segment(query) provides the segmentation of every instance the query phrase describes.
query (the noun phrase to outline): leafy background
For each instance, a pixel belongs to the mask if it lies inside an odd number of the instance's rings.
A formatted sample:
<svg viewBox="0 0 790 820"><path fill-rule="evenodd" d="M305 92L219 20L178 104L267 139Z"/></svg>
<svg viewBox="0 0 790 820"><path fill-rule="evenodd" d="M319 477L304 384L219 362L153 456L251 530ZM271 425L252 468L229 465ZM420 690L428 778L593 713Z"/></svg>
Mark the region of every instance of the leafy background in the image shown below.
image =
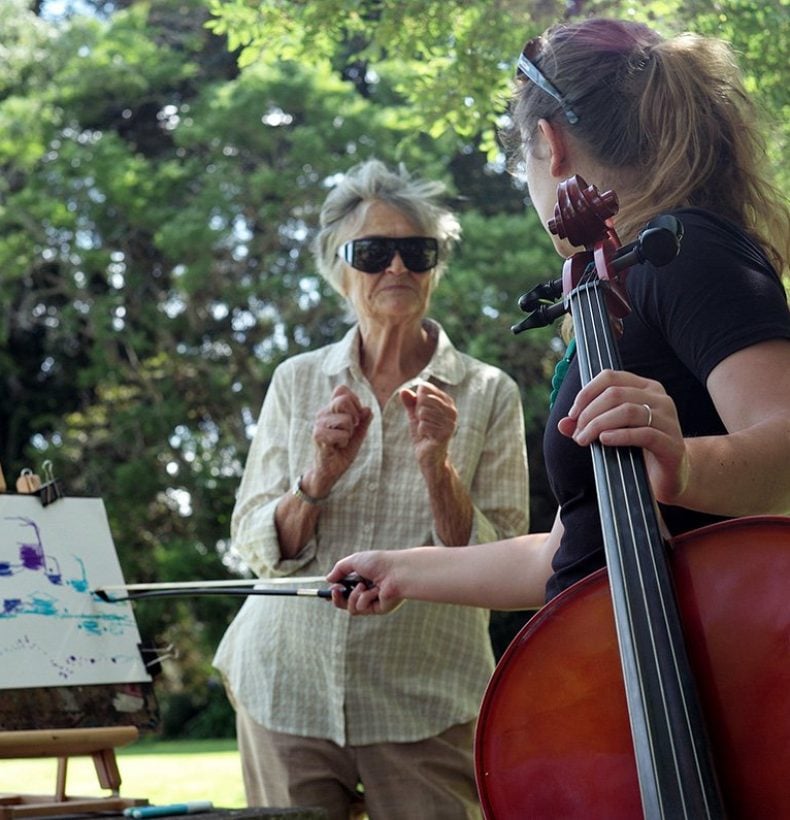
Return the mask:
<svg viewBox="0 0 790 820"><path fill-rule="evenodd" d="M665 33L688 29L729 38L741 55L751 88L770 114L770 152L780 185L788 183L788 1L659 2L460 0L266 0L0 1L0 460L10 485L21 470L50 460L69 494L103 496L126 578L130 581L215 579L246 572L228 545L229 517L253 426L274 367L288 355L336 340L345 330L343 305L316 275L309 249L319 208L335 175L371 155L445 181L463 223L464 239L431 309L460 348L507 369L521 386L528 436L534 529L549 527L553 510L542 466L541 442L551 373L563 346L552 327L514 337L518 295L559 272L559 262L517 183L505 173L496 140L515 56L524 41L557 19L616 14L649 21ZM239 605L237 598L182 598L136 605L142 635L179 651L158 682L165 736L223 736L233 732L228 706L210 663L214 647ZM501 648L524 617L499 613L493 619L492 636Z"/></svg>

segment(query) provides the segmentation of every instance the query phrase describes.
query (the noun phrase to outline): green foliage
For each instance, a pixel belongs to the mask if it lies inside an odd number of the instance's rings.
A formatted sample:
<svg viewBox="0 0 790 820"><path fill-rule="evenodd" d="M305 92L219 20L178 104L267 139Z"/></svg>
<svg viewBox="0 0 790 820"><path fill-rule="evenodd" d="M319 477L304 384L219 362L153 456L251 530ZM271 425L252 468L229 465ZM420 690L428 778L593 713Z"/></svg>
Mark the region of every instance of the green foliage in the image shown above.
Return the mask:
<svg viewBox="0 0 790 820"><path fill-rule="evenodd" d="M164 1L150 6L138 3L107 18L82 17L15 30L21 45L37 36L47 51L29 51L39 62L26 66L13 40L5 44L17 57L0 97L0 274L5 303L0 318L0 459L8 478L49 458L69 494L103 496L125 576L129 581L214 579L241 570L228 551L229 519L253 424L274 367L288 355L338 338L345 330L339 299L315 274L309 247L332 175L369 156L402 161L421 174L448 181L468 234L447 280L436 295L435 314L469 352L509 365L531 400L530 380L543 377L552 355L540 337L514 338L510 332L518 293L556 264L541 227L523 216L523 195L469 143L458 153L454 135L433 139L416 129L402 101L412 74L396 63L368 89L324 63L253 61L240 72L224 41L208 32L200 5ZM239 605L238 599L198 597L140 603L135 610L143 637L178 648L178 661L168 664L159 686L167 732L213 732L228 719L210 663L214 648ZM545 389L527 411L537 456Z"/></svg>
<svg viewBox="0 0 790 820"><path fill-rule="evenodd" d="M211 19L207 24L215 33L227 35L231 49L239 49L241 66L260 61L297 60L308 64L315 61L315 55L331 55L332 63L340 69L353 62L372 68L383 81L391 80L406 104L403 114L422 130L435 137L448 133L466 140L490 129L501 111L509 77L503 65L503 55L515 55L525 39L561 12L562 3L515 4L507 2L468 3L463 0L393 0L387 1L329 0L297 4L272 0L251 4L243 0L210 0Z"/></svg>
<svg viewBox="0 0 790 820"><path fill-rule="evenodd" d="M667 34L688 30L729 40L740 54L750 87L779 123L770 150L778 160L785 156L790 126L787 59L790 35L787 0L679 0L580 0L570 3L542 0L524 3L454 0L319 0L298 4L276 0L210 0L211 18L207 24L213 31L227 35L232 48L240 51L240 64L287 59L311 63L318 53L341 70L355 60L384 77L401 76L394 85L408 107L408 117L414 128L434 136L450 133L463 140L484 135L483 145L491 158L496 152L494 125L503 112L516 57L523 42L552 23L577 17L604 16L643 20ZM787 162L780 171L780 183L788 184Z"/></svg>
<svg viewBox="0 0 790 820"><path fill-rule="evenodd" d="M0 17L3 27L3 36L0 45L0 99L4 99L11 90L19 91L29 84L34 84L40 75L39 64L44 59L55 36L53 28L34 14L26 0L0 0Z"/></svg>
<svg viewBox="0 0 790 820"><path fill-rule="evenodd" d="M235 738L235 718L233 710L221 686L215 682L204 690L204 697L195 697L194 691L175 693L168 693L159 701L162 714L162 737L204 739Z"/></svg>
<svg viewBox="0 0 790 820"><path fill-rule="evenodd" d="M522 391L530 454L533 527L548 527L554 512L542 465L541 444L551 373L562 348L552 328L514 336L518 295L560 271L551 243L512 181L503 173L492 130L502 112L514 56L525 39L564 13L565 4L418 0L312 0L308 2L212 0L211 12L198 0L116 3L114 13L46 21L21 0L0 0L4 28L0 54L0 427L0 461L8 478L49 458L69 493L103 496L126 578L131 581L212 579L243 570L228 551L229 517L253 426L274 367L287 356L335 340L346 330L338 297L316 276L310 250L320 204L334 175L373 155L447 182L463 223L464 238L430 310L462 349L501 366L515 377ZM168 733L218 733L230 718L209 662L220 636L240 605L238 599L197 597L138 604L136 614L143 636L178 649L178 659L166 665L160 688ZM681 4L666 0L641 4L628 11L729 36L744 55L755 86L775 112L787 111L785 4L727 0ZM627 4L588 0L584 12L613 12Z"/></svg>

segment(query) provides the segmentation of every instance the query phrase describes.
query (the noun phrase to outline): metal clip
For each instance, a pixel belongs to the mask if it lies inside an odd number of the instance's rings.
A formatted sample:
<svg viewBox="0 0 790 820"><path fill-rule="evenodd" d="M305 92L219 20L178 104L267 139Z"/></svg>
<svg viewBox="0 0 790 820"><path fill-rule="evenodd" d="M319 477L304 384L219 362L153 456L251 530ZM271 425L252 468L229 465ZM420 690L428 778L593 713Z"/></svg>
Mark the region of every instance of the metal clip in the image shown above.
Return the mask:
<svg viewBox="0 0 790 820"><path fill-rule="evenodd" d="M146 669L152 677L156 677L162 672L161 662L170 659L178 659L180 655L178 648L172 643L164 647L157 647L153 641L146 641L139 644L139 648L142 660Z"/></svg>
<svg viewBox="0 0 790 820"><path fill-rule="evenodd" d="M42 466L45 478L45 482L38 491L39 497L43 506L47 506L63 496L62 488L58 480L54 476L53 466L51 460L45 460Z"/></svg>

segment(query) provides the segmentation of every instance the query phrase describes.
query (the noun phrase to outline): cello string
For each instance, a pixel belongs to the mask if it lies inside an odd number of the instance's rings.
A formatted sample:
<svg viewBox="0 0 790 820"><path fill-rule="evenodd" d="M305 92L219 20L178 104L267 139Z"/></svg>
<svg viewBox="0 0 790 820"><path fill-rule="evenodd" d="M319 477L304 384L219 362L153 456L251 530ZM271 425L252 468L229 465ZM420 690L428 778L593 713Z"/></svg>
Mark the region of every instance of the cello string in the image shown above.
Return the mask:
<svg viewBox="0 0 790 820"><path fill-rule="evenodd" d="M612 531L603 541L610 575L610 588L615 608L615 625L621 647L621 657L629 711L634 729L634 749L639 762L640 787L647 802L660 806L658 776L655 765L657 752L653 726L649 718L651 711L646 700L647 692L642 658L637 650L637 630L634 618L636 601L641 597L642 611L647 607L644 583L640 573L637 579L637 587L626 582L625 547L619 517L613 514L605 515L603 499L599 493L601 527L607 521ZM588 372L585 383L594 377L605 365L614 366L615 360L611 350L602 350L598 330L608 330L608 312L600 307L600 284L584 287L579 300L581 327L583 339L592 343L582 345ZM614 499L613 488L614 480L603 445L595 441L590 447L600 455L592 461L598 480L603 482L610 504ZM653 655L655 657L655 642L652 630L648 624L648 634ZM630 505L624 504L625 510L630 525ZM599 299L594 303L591 294L592 287ZM619 464L622 475L622 462L617 457L614 463ZM620 451L616 449L608 454L618 456ZM608 359L604 361L604 352L608 352ZM661 700L666 702L662 690ZM646 780L646 772L652 773Z"/></svg>
<svg viewBox="0 0 790 820"><path fill-rule="evenodd" d="M634 448L614 447L607 451L612 458L603 460L610 497L616 482L624 499L630 498L630 502L623 505L630 540L627 544L624 535L618 532L618 549L621 566L625 566L626 558L625 553L630 542L630 555L638 582L635 590L633 584L627 585L624 591L626 596L638 592L642 612L649 612L651 608L648 599L645 560L652 563L653 578L657 578L657 568L652 550L639 550L638 542L636 521L640 519L644 533L648 531L648 507L643 496L644 483L639 481ZM592 293L588 294L589 310L596 316L598 325L608 328L609 318L602 286L595 287L593 302ZM613 334L607 332L605 336L606 348L606 359L600 358L598 362L599 371L605 367L618 368L618 355L614 348ZM647 617L646 624L654 669L658 668L657 631L661 625ZM664 715L669 715L666 689L662 677L658 676L658 684ZM670 629L666 609L666 603L662 598L660 602L664 630ZM644 673L640 664L638 672L640 679L640 690L645 698ZM629 607L629 629L637 629L631 614L633 603ZM677 772L677 756L673 745L673 758Z"/></svg>
<svg viewBox="0 0 790 820"><path fill-rule="evenodd" d="M590 294L590 288L597 287L589 276L585 275L588 281L584 288L577 289L577 296L580 309L578 318L574 315L574 319L580 321L583 342L581 346L587 371L585 384L595 376L603 368L601 344L595 321L596 315ZM616 555L620 568L624 563L624 550L622 536L619 529L617 519L613 518L612 522L614 529ZM604 471L600 478L604 481L608 495L612 498L613 488L613 480L606 467L606 460L602 459ZM635 628L631 615L631 606L626 609L628 621L627 625L632 634ZM598 325L601 321L601 311L599 307L598 314ZM599 442L595 442L593 446L597 449L602 447ZM613 364L610 353L609 365ZM641 675L640 669L636 669L637 673ZM608 315L603 319L608 322ZM597 354L593 360L593 353Z"/></svg>
<svg viewBox="0 0 790 820"><path fill-rule="evenodd" d="M669 580L669 572L663 539L653 544L651 549L639 550L633 526L633 517L641 518L644 533L648 531L648 518L652 520L657 533L656 511L643 457L636 448L615 448L615 455L623 486L633 486L636 490L639 505L627 505L628 520L632 530L632 549L640 579L640 588L643 592L643 601L646 605L644 577L653 578L662 620L658 624L651 617L646 621L650 632L654 666L658 670L659 659L655 635L663 628L666 636L675 680L677 684L674 688L680 701L681 717L686 731L686 746L691 749L698 777L702 779L702 758L706 751L698 746L699 734L694 729L687 689L680 684L685 677L679 655L683 650L682 635L677 642L673 637L673 624L679 624L674 593ZM669 725L671 714L669 710L665 678L659 675L658 679L668 730L678 783L682 780L679 764L679 754L674 742L679 735ZM595 292L600 321L606 321L608 312L604 303L603 289L599 287ZM609 362L615 365L617 358L613 351L609 357ZM608 345L614 343L614 336L610 333L606 337ZM637 480L640 473L645 477L643 481ZM656 609L650 606L647 611Z"/></svg>
<svg viewBox="0 0 790 820"><path fill-rule="evenodd" d="M623 492L630 486L636 490L637 505L624 505L632 543L631 552L637 568L644 612L649 612L644 575L652 569L661 612L661 624L655 624L651 618L646 619L655 670L659 669L659 660L656 645L656 627L663 625L667 635L671 635L671 620L667 611L675 606L674 596L666 583L660 583L661 575L658 564L662 554L653 549L638 550L634 520L639 518L646 532L650 513L656 514L648 481L638 481L640 470L646 475L643 462L639 465L635 448L619 448L613 448L614 460ZM592 328L608 329L609 317L599 282L591 291L591 287L584 288L585 303L590 315ZM614 334L602 332L603 346L596 331L596 351L599 359L594 365L589 349L585 353L590 374L595 375L592 368L618 367L617 356L613 348ZM697 773L701 773L700 751L693 741L695 737L686 692L682 686L677 686L682 712ZM664 707L663 714L669 727L670 715L664 678L658 674L657 682ZM682 780L675 743L676 733L670 730L667 734L671 745L675 772L679 785ZM675 641L668 640L676 681L682 680ZM614 482L605 459L603 460L607 484L610 491ZM621 534L617 533L617 548L622 562L622 551L625 547ZM629 629L635 628L629 614ZM644 685L639 688L644 697ZM644 679L639 670L640 682Z"/></svg>

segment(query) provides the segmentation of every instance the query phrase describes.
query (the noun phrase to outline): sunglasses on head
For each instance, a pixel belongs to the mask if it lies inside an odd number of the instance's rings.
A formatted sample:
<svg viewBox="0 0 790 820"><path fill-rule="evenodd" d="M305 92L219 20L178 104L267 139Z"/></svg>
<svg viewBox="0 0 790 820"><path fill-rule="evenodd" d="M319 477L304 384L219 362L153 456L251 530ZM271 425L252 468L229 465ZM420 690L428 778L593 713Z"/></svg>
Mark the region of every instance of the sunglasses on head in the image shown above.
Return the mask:
<svg viewBox="0 0 790 820"><path fill-rule="evenodd" d="M392 261L396 252L400 254L401 259L406 268L415 273L424 273L435 267L438 261L438 242L435 238L415 236L411 237L381 237L375 236L355 239L345 243L338 249L338 255L353 268L366 273L381 273Z"/></svg>
<svg viewBox="0 0 790 820"><path fill-rule="evenodd" d="M571 107L567 99L546 77L535 64L540 48L542 38L538 37L532 39L526 43L518 60L517 71L524 75L542 90L556 100L560 105L566 118L571 125L578 123L579 117Z"/></svg>

